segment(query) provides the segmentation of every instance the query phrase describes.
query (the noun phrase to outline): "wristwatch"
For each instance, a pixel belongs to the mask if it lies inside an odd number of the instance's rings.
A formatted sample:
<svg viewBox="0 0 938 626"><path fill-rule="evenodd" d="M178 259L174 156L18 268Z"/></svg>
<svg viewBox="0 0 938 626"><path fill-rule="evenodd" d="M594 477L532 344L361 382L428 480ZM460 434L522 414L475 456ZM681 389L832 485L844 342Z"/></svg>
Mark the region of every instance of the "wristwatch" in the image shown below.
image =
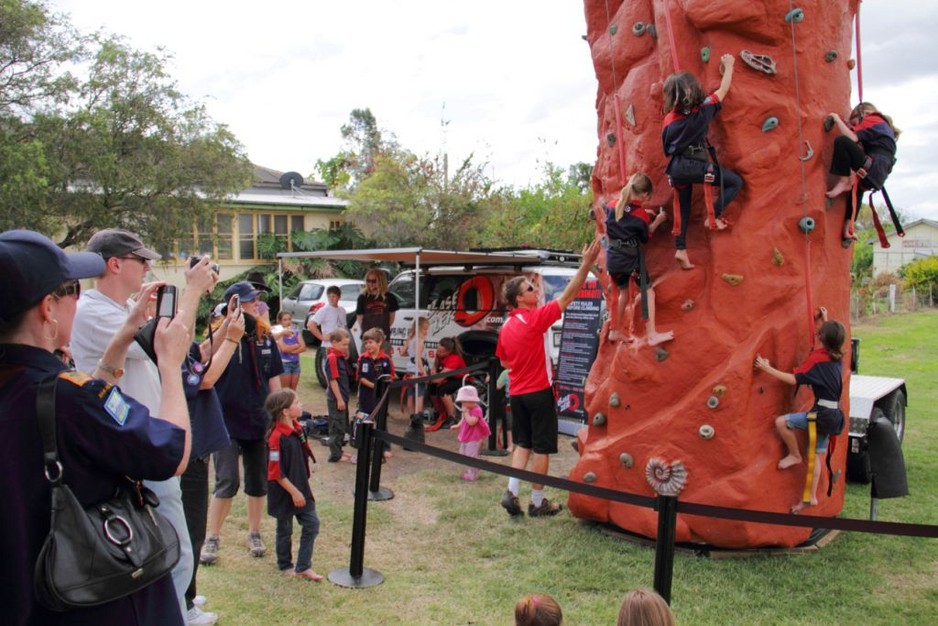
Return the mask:
<svg viewBox="0 0 938 626"><path fill-rule="evenodd" d="M97 367L106 373L112 376L116 379L120 379L124 375L124 370L121 366L116 368L106 364L102 361L98 361Z"/></svg>

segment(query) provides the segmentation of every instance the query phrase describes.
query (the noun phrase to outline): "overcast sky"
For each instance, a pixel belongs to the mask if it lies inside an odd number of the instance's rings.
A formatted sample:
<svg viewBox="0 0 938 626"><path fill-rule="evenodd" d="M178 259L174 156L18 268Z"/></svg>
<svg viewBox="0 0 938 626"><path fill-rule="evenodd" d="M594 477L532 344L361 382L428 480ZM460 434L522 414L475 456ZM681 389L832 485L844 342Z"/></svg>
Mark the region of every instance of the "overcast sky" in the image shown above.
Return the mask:
<svg viewBox="0 0 938 626"><path fill-rule="evenodd" d="M381 128L393 132L403 147L422 155L446 148L453 163L473 153L475 162L490 162L489 175L506 184L521 186L542 180L540 164L547 160L561 166L595 161L597 142L595 100L597 86L587 43L583 4L577 0L480 0L453 2L446 0L267 1L165 0L147 3L124 0L48 0L53 10L70 14L73 25L86 32L100 28L126 36L135 47L151 50L159 44L175 55L171 71L182 91L206 104L212 117L232 129L255 164L313 175L316 159L329 159L341 149L340 128L354 108L371 108ZM938 135L931 108L938 100L938 3L933 0L865 0L861 6L864 97L892 116L904 133L899 144L899 161L887 185L894 203L911 215L938 220L938 170L935 157Z"/></svg>

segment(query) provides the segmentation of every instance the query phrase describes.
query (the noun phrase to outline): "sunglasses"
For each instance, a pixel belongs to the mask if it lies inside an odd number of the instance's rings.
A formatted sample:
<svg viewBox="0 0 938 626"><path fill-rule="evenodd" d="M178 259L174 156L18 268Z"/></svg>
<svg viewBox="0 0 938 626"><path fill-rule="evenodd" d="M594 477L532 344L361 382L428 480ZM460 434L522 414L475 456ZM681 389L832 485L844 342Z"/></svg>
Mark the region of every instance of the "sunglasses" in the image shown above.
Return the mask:
<svg viewBox="0 0 938 626"><path fill-rule="evenodd" d="M527 289L523 290L524 291L531 292L535 291L535 289L534 285L529 283Z"/></svg>
<svg viewBox="0 0 938 626"><path fill-rule="evenodd" d="M377 279L367 279L366 282L368 284L377 284Z"/></svg>
<svg viewBox="0 0 938 626"><path fill-rule="evenodd" d="M131 260L139 262L142 264L148 264L148 260L132 254L130 256L118 257L117 258L125 260Z"/></svg>
<svg viewBox="0 0 938 626"><path fill-rule="evenodd" d="M61 298L67 296L73 296L80 297L81 287L79 280L75 280L62 285L54 291L52 295L57 298Z"/></svg>

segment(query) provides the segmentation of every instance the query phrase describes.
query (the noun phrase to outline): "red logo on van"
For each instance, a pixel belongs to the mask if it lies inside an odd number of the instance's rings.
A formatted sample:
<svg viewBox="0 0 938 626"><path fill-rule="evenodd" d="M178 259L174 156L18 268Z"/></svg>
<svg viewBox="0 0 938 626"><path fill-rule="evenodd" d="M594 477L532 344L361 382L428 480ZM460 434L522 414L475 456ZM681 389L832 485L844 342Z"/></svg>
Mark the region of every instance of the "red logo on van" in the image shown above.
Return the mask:
<svg viewBox="0 0 938 626"><path fill-rule="evenodd" d="M496 304L495 291L491 281L488 276L475 276L461 284L458 291L456 310L454 316L454 320L459 326L470 327L481 321L492 312Z"/></svg>

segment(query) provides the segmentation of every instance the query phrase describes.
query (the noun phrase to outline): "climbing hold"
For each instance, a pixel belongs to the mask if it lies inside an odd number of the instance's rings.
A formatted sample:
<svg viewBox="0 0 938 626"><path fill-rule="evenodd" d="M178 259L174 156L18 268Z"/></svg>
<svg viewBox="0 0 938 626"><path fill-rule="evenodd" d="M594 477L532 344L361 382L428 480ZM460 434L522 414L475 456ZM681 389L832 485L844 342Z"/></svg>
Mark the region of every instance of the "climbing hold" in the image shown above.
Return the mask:
<svg viewBox="0 0 938 626"><path fill-rule="evenodd" d="M669 496L677 496L684 488L687 478L687 472L683 464L679 461L675 461L670 464L659 458L653 458L648 461L645 471L646 479L658 495Z"/></svg>
<svg viewBox="0 0 938 626"><path fill-rule="evenodd" d="M762 129L763 133L773 130L777 128L779 124L778 118L774 117L769 117L763 122Z"/></svg>
<svg viewBox="0 0 938 626"><path fill-rule="evenodd" d="M749 50L743 49L740 54L741 58L750 68L772 75L777 73L776 62L768 55L756 54Z"/></svg>
<svg viewBox="0 0 938 626"><path fill-rule="evenodd" d="M828 50L825 55L825 60L828 64L832 62L838 58L838 52L835 50Z"/></svg>
<svg viewBox="0 0 938 626"><path fill-rule="evenodd" d="M662 362L668 358L669 354L664 348L658 347L655 351L656 358L658 362Z"/></svg>
<svg viewBox="0 0 938 626"><path fill-rule="evenodd" d="M606 137L608 145L612 146L616 143L616 138L615 133L609 132Z"/></svg>
<svg viewBox="0 0 938 626"><path fill-rule="evenodd" d="M684 312L688 312L694 309L695 305L695 301L691 299L687 299L682 303L681 308Z"/></svg>
<svg viewBox="0 0 938 626"><path fill-rule="evenodd" d="M721 397L726 394L727 389L725 385L719 384L712 387L712 392L716 397Z"/></svg>
<svg viewBox="0 0 938 626"><path fill-rule="evenodd" d="M707 440L712 439L715 434L715 429L710 425L700 425L699 431L699 435L702 439Z"/></svg>
<svg viewBox="0 0 938 626"><path fill-rule="evenodd" d="M646 29L646 25L642 22L638 22L633 25L632 31L634 36L641 36L645 33Z"/></svg>
<svg viewBox="0 0 938 626"><path fill-rule="evenodd" d="M799 228L806 234L810 233L814 230L815 226L815 222L813 218L806 216L799 219Z"/></svg>
<svg viewBox="0 0 938 626"><path fill-rule="evenodd" d="M784 258L782 254L778 248L773 248L772 261L775 266L781 267L784 263Z"/></svg>
<svg viewBox="0 0 938 626"><path fill-rule="evenodd" d="M588 219L592 221L595 221L596 217L595 209L590 208L588 215Z"/></svg>
<svg viewBox="0 0 938 626"><path fill-rule="evenodd" d="M711 54L711 51L709 47L703 47L700 52L702 61L705 63L709 62Z"/></svg>
<svg viewBox="0 0 938 626"><path fill-rule="evenodd" d="M608 240L606 235L602 235L600 239L601 247L605 250L607 250L609 246L608 245Z"/></svg>
<svg viewBox="0 0 938 626"><path fill-rule="evenodd" d="M624 452L619 455L619 459L623 466L627 468L632 468L634 463L631 455Z"/></svg>
<svg viewBox="0 0 938 626"><path fill-rule="evenodd" d="M804 13L803 9L799 8L794 8L787 13L785 17L785 22L790 23L798 23L804 21Z"/></svg>
<svg viewBox="0 0 938 626"><path fill-rule="evenodd" d="M805 153L800 156L799 158L802 162L806 162L812 158L814 154L813 148L808 140L805 140L805 144L806 148Z"/></svg>
<svg viewBox="0 0 938 626"><path fill-rule="evenodd" d="M601 412L597 412L593 418L593 425L599 427L597 426L602 426L606 424L606 416Z"/></svg>
<svg viewBox="0 0 938 626"><path fill-rule="evenodd" d="M621 403L620 398L617 392L613 392L609 398L609 403L610 407L616 408L620 406Z"/></svg>
<svg viewBox="0 0 938 626"><path fill-rule="evenodd" d="M740 284L744 279L742 275L724 273L721 277L722 279L732 286L736 286Z"/></svg>
<svg viewBox="0 0 938 626"><path fill-rule="evenodd" d="M583 478L584 482L589 483L593 483L597 480L597 476L594 472L590 471L585 474Z"/></svg>
<svg viewBox="0 0 938 626"><path fill-rule="evenodd" d="M707 401L707 405L709 409L714 409L718 407L720 402L718 397L714 396L710 396Z"/></svg>
<svg viewBox="0 0 938 626"><path fill-rule="evenodd" d="M653 24L649 24L646 26L646 30L651 37L656 40L657 39L657 35L656 28Z"/></svg>
<svg viewBox="0 0 938 626"><path fill-rule="evenodd" d="M823 125L825 132L828 132L834 127L835 123L833 116L828 116L824 119L824 123Z"/></svg>
<svg viewBox="0 0 938 626"><path fill-rule="evenodd" d="M614 36L617 32L618 28L617 24L611 24L609 28L609 33Z"/></svg>
<svg viewBox="0 0 938 626"><path fill-rule="evenodd" d="M854 59L848 59L847 64L848 70L852 70L855 68L856 64L856 60Z"/></svg>
<svg viewBox="0 0 938 626"><path fill-rule="evenodd" d="M634 107L631 103L627 108L625 114L626 118L630 125L634 127L636 124L634 112Z"/></svg>

